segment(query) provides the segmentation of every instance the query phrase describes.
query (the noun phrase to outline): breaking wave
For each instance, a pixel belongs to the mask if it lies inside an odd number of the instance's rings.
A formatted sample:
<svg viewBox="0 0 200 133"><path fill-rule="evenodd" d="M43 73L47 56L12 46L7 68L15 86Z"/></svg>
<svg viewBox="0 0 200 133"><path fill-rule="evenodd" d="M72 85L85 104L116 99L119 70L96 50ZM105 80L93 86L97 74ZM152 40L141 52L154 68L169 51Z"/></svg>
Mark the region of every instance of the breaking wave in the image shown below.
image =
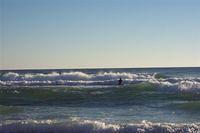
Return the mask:
<svg viewBox="0 0 200 133"><path fill-rule="evenodd" d="M139 123L129 124L114 124L106 123L99 121L86 120L78 121L72 121L68 122L58 123L56 121L50 120L34 120L30 121L24 121L15 123L3 124L0 125L0 132L2 133L17 132L35 132L39 133L44 132L55 132L64 133L68 132L73 133L92 133L90 132L99 133L144 133L148 132L157 133L174 133L181 132L196 133L200 132L200 124L198 123L186 124L166 123L154 123L146 121L145 120Z"/></svg>
<svg viewBox="0 0 200 133"><path fill-rule="evenodd" d="M101 72L93 74L90 74L82 72L76 71L78 72L66 72L60 73L56 72L46 73L25 73L25 74L10 72L5 73L0 75L0 85L3 86L17 86L15 85L22 86L28 86L41 85L45 86L62 85L74 86L87 85L87 86L92 85L116 85L119 78L121 78L124 80L124 84L133 84L142 82L146 82L161 86L161 87L176 88L177 90L184 91L200 91L200 78L194 77L179 78L173 77L167 77L167 76L155 73L151 74L146 73L142 73L114 72Z"/></svg>

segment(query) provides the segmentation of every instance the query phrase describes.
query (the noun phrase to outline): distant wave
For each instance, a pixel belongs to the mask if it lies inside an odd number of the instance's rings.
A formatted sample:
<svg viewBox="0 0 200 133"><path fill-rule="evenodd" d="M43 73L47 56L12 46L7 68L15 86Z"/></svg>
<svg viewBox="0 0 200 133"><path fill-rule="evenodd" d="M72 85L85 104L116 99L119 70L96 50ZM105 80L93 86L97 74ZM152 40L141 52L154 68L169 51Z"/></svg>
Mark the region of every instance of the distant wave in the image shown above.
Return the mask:
<svg viewBox="0 0 200 133"><path fill-rule="evenodd" d="M17 86L15 85L22 86L28 86L41 85L45 86L62 85L74 86L85 85L116 85L119 78L121 78L124 80L124 84L133 84L143 82L148 82L163 87L176 88L177 90L186 91L200 91L200 78L194 77L184 77L180 78L172 77L167 77L167 76L155 73L153 74L143 73L113 72L101 72L94 74L89 74L77 71L78 72L65 72L61 73L55 72L44 74L46 73L27 73L23 74L11 72L8 72L0 75L0 85L3 86L13 86L11 85Z"/></svg>
<svg viewBox="0 0 200 133"><path fill-rule="evenodd" d="M145 120L140 123L128 124L123 125L115 124L103 123L105 122L87 120L81 121L74 121L63 123L56 123L55 121L49 120L31 120L33 121L28 120L30 121L16 122L18 123L2 124L0 126L0 132L2 133L15 132L38 132L36 133L45 132L52 132L69 133L67 132L74 133L88 133L92 132L97 133L108 133L113 132L113 133L117 132L124 133L135 133L133 132L140 133L152 132L155 133L173 133L182 132L187 133L185 132L192 133L196 133L200 132L200 124L198 123L186 124L166 123L154 123L146 121Z"/></svg>

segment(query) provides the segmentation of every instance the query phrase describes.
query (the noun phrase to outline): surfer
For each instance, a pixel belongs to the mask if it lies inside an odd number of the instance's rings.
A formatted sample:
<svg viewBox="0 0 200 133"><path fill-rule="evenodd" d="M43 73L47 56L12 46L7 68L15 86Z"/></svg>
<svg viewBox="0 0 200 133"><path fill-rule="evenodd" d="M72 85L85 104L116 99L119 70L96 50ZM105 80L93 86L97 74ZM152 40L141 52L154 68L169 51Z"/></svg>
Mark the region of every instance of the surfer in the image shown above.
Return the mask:
<svg viewBox="0 0 200 133"><path fill-rule="evenodd" d="M118 81L118 85L122 85L123 80L120 78Z"/></svg>

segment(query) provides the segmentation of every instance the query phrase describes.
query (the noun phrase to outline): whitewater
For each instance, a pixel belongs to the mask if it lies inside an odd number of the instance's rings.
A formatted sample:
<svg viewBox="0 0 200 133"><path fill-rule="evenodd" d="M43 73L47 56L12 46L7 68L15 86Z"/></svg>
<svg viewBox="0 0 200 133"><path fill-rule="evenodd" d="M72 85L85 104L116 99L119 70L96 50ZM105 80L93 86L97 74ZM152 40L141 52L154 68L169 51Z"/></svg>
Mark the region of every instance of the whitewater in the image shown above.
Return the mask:
<svg viewBox="0 0 200 133"><path fill-rule="evenodd" d="M164 132L193 132L197 133L200 132L200 68L122 68L118 69L65 69L43 70L0 70L0 132L10 133L15 132L85 132L123 132ZM123 85L117 86L120 77L123 81Z"/></svg>

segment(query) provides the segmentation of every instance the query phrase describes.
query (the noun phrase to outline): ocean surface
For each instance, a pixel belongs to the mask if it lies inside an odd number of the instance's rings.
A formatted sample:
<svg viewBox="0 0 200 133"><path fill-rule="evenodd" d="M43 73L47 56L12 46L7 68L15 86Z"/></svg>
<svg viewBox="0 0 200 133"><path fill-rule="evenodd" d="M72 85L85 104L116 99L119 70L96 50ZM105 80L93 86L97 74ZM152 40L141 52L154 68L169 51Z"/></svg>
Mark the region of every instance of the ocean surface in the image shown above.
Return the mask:
<svg viewBox="0 0 200 133"><path fill-rule="evenodd" d="M122 133L137 132L156 132L160 133L164 132L191 132L200 133L200 68L145 68L125 69L94 69L40 70L0 70L0 133L27 132L40 132L38 133L53 132L88 133L92 132L103 133L118 132ZM123 81L123 85L117 85L120 77Z"/></svg>

